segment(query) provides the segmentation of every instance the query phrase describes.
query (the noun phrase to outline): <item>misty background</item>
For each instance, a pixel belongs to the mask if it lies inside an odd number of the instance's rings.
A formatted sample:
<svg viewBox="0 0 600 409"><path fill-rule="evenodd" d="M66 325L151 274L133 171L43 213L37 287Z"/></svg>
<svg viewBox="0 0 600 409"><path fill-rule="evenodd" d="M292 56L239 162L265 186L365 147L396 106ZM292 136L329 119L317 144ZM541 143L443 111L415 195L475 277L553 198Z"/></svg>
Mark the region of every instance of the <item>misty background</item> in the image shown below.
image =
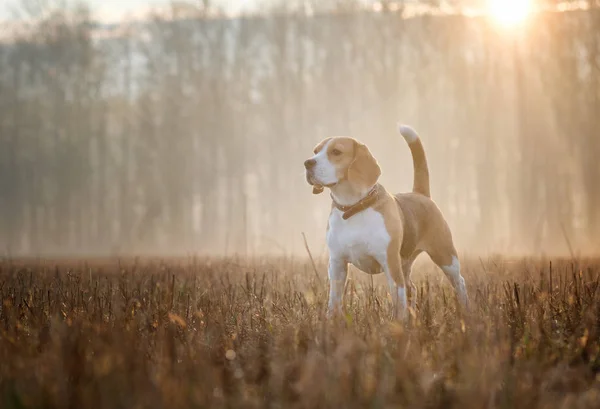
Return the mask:
<svg viewBox="0 0 600 409"><path fill-rule="evenodd" d="M323 254L326 222L330 207L328 194L313 196L304 178L303 162L322 138L347 134L367 144L383 168L382 184L393 193L412 188L412 162L408 148L396 131L397 120L413 125L421 135L429 160L432 195L450 223L460 254L593 252L600 243L600 1L577 2L578 8L540 11L519 27L500 27L482 15L466 15L438 7L440 2L424 2L432 13L411 13L411 2L335 1L275 2L251 15L224 16L213 2L175 3L148 18L116 22L101 21L87 7L74 5L30 14L25 23L0 31L0 254L49 254L304 254L303 231L315 255Z"/></svg>

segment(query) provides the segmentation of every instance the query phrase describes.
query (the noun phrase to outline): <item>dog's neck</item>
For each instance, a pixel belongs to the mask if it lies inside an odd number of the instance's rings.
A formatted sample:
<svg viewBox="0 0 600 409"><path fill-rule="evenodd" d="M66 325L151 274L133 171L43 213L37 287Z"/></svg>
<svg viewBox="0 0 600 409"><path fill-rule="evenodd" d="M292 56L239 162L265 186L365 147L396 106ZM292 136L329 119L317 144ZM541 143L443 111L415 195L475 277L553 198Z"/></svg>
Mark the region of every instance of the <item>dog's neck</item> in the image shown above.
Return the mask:
<svg viewBox="0 0 600 409"><path fill-rule="evenodd" d="M375 185L366 187L358 187L354 186L346 180L342 182L337 184L331 188L331 193L332 197L339 205L346 206L351 206L359 202L366 197Z"/></svg>

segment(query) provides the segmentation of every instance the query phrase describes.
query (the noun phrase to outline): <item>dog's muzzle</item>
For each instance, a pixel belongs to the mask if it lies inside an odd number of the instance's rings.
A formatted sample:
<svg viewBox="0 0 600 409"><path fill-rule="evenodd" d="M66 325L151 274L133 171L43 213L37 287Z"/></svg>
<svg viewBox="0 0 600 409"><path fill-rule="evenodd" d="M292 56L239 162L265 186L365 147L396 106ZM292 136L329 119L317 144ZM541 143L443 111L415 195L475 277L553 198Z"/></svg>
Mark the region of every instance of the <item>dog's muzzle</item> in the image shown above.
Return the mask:
<svg viewBox="0 0 600 409"><path fill-rule="evenodd" d="M304 167L305 165L306 170L311 170L316 164L316 160L314 159L309 159L304 162Z"/></svg>
<svg viewBox="0 0 600 409"><path fill-rule="evenodd" d="M306 178L308 183L313 186L313 193L316 194L322 193L324 189L321 185L315 182L313 178L312 171L316 164L316 160L314 159L309 159L304 162L304 165L307 172L306 173Z"/></svg>
<svg viewBox="0 0 600 409"><path fill-rule="evenodd" d="M309 159L304 162L305 167L306 171L306 177L307 181L313 188L313 194L319 194L323 192L325 187L333 187L338 183L333 183L324 185L316 182L314 179L312 172L317 163L315 159Z"/></svg>
<svg viewBox="0 0 600 409"><path fill-rule="evenodd" d="M319 194L323 192L324 190L324 186L320 184L315 182L312 176L308 171L306 177L308 184L312 186L313 186L313 194Z"/></svg>

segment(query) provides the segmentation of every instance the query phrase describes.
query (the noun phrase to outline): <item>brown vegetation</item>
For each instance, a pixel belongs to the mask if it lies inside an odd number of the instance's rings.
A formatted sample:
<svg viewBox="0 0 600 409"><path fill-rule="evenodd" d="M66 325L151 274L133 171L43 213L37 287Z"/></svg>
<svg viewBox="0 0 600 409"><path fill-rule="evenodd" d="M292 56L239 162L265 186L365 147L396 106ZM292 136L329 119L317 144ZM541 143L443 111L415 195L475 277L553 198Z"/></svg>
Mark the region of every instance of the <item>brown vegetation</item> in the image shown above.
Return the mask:
<svg viewBox="0 0 600 409"><path fill-rule="evenodd" d="M324 320L327 284L324 276L315 273L309 263L287 259L158 260L46 261L5 261L0 266L0 404L1 408L190 408L194 407L279 408L393 408L519 408L598 407L600 397L599 369L600 261L571 261L511 260L501 258L463 263L472 303L471 313L457 313L455 298L441 273L427 264L416 271L420 305L406 328L390 321L385 286L373 285L365 274L354 275L346 290L346 318L335 323Z"/></svg>

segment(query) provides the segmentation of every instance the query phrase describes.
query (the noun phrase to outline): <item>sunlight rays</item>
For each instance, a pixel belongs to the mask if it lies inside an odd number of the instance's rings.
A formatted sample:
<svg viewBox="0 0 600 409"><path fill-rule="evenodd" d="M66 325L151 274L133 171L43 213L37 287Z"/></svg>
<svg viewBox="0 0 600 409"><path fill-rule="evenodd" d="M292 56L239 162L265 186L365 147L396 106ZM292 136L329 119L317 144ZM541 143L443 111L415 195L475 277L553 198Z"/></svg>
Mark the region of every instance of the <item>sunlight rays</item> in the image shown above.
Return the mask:
<svg viewBox="0 0 600 409"><path fill-rule="evenodd" d="M488 0L488 14L500 25L506 27L514 27L524 22L530 15L532 11L532 5L531 0Z"/></svg>

